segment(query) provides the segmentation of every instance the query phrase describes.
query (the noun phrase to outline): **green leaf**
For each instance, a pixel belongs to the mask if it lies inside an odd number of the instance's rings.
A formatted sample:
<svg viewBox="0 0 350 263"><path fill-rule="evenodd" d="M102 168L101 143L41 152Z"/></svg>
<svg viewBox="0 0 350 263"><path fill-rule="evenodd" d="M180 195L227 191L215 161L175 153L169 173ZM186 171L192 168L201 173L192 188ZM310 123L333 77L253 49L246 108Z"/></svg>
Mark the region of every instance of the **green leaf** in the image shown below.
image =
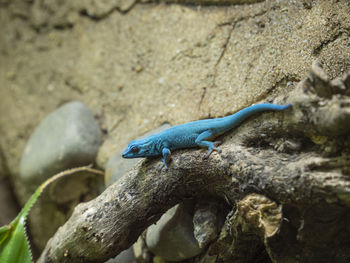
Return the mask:
<svg viewBox="0 0 350 263"><path fill-rule="evenodd" d="M41 185L30 198L20 212L16 218L8 225L0 228L0 262L5 263L15 263L20 262L27 263L31 263L32 261L29 242L28 242L25 230L25 224L27 216L31 208L41 194L42 190Z"/></svg>
<svg viewBox="0 0 350 263"><path fill-rule="evenodd" d="M7 227L7 229L3 229L6 227L2 227L0 233L0 238L1 242L0 247L0 262L9 263L18 263L16 262L31 263L32 261L31 254L28 241L27 240L25 232L25 216L20 216L10 223L11 227Z"/></svg>
<svg viewBox="0 0 350 263"><path fill-rule="evenodd" d="M7 240L9 233L10 235L11 228L10 230L11 226L9 224L8 226L4 226L0 228L0 252L1 250L2 244Z"/></svg>
<svg viewBox="0 0 350 263"><path fill-rule="evenodd" d="M32 263L32 257L30 249L30 245L26 234L25 225L28 214L31 208L35 203L40 195L46 187L48 185L52 182L64 176L85 171L91 172L100 175L104 175L101 172L90 168L91 167L81 167L62 172L52 177L41 184L27 202L15 219L8 225L0 227L0 263Z"/></svg>

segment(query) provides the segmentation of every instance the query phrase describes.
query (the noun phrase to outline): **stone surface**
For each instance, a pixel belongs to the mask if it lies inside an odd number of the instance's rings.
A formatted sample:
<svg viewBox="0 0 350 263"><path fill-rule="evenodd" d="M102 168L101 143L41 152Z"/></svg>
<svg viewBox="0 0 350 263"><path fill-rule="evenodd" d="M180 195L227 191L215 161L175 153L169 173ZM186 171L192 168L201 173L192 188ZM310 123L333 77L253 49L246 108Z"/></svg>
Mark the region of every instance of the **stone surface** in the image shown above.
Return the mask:
<svg viewBox="0 0 350 263"><path fill-rule="evenodd" d="M138 263L147 263L152 261L152 259L154 256L150 251L146 245L145 236L145 232L139 236L137 240L133 245L133 249L134 255Z"/></svg>
<svg viewBox="0 0 350 263"><path fill-rule="evenodd" d="M130 159L128 159L122 158L121 154L123 150L119 151L112 155L106 165L105 170L106 171L105 176L105 183L107 186L115 182L116 181L135 165L136 163L140 161L140 158ZM148 132L139 138L144 138L162 131L172 126L169 124L165 124L160 127L149 132Z"/></svg>
<svg viewBox="0 0 350 263"><path fill-rule="evenodd" d="M155 254L166 260L175 262L184 260L195 256L201 253L202 249L200 248L196 239L194 238L193 231L192 215L193 207L188 204L177 205L170 209L160 218L158 222L147 229L146 240L147 247Z"/></svg>
<svg viewBox="0 0 350 263"><path fill-rule="evenodd" d="M210 202L201 202L196 205L193 217L194 232L194 236L198 242L200 248L202 248L206 246L217 238L220 228L222 225L222 218L220 218L221 213L220 212L220 206L218 203Z"/></svg>
<svg viewBox="0 0 350 263"><path fill-rule="evenodd" d="M122 252L116 257L105 262L108 263L137 263L137 261L134 255L134 252L132 247L128 248L130 249L125 250Z"/></svg>
<svg viewBox="0 0 350 263"><path fill-rule="evenodd" d="M43 120L39 124L31 136L24 151L20 165L20 175L22 180L25 181L27 186L33 188L51 176L66 169L76 167L87 165L95 162L96 155L101 141L101 132L90 110L82 102L70 102L62 106L50 114Z"/></svg>

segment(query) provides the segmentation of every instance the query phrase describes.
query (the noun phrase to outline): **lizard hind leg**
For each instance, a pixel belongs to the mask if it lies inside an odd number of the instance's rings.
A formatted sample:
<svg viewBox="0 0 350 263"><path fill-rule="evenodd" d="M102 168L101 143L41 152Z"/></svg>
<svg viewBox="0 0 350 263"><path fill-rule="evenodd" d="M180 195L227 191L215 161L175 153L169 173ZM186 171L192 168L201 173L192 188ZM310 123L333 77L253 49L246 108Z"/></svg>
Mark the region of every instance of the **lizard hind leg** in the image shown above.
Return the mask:
<svg viewBox="0 0 350 263"><path fill-rule="evenodd" d="M217 141L211 142L213 141L207 141L214 137L214 135L212 131L208 130L209 131L205 131L198 136L195 141L198 146L209 148L204 158L208 158L210 155L214 150L220 153L221 153L221 149L216 146L220 145L222 143L221 141Z"/></svg>

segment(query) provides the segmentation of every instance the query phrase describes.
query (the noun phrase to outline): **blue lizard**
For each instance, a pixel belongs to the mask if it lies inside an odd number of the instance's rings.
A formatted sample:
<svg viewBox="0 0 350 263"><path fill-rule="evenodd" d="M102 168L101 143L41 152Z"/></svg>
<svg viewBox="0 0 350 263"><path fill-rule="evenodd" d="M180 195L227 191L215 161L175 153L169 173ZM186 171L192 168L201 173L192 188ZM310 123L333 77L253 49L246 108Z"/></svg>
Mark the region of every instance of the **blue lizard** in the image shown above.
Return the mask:
<svg viewBox="0 0 350 263"><path fill-rule="evenodd" d="M167 169L167 164L170 159L171 151L184 148L199 147L197 146L208 148L206 159L212 152L214 150L220 153L222 150L216 147L222 142L218 141L209 141L216 137L234 128L253 114L264 111L280 111L291 107L291 104L283 105L264 103L250 106L241 110L234 114L229 116L220 118L199 120L171 127L159 133L155 134L143 139L135 140L130 142L126 150L122 153L122 157L127 158L133 158L153 156L157 156L162 155L163 164Z"/></svg>

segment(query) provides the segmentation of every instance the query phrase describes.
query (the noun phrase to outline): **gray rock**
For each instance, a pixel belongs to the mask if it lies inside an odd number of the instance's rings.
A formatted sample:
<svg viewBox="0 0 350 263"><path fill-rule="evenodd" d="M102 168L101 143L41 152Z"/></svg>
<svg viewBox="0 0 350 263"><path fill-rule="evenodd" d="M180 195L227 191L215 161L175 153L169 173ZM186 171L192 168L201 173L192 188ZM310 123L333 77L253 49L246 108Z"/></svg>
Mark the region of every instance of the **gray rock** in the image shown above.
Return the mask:
<svg viewBox="0 0 350 263"><path fill-rule="evenodd" d="M140 161L140 159L139 158L131 159L126 159L122 158L121 153L123 152L117 152L113 155L112 155L107 163L105 168L106 172L105 177L105 182L107 186L110 185L116 181L135 165L136 163ZM162 126L149 132L148 132L139 138L139 139L144 138L162 131L172 126L169 124L163 124Z"/></svg>
<svg viewBox="0 0 350 263"><path fill-rule="evenodd" d="M200 247L202 248L206 246L218 237L219 230L222 224L223 219L219 217L220 213L218 208L219 204L212 202L202 202L204 203L199 202L196 206L194 213L193 219L194 231L194 236L198 242Z"/></svg>
<svg viewBox="0 0 350 263"><path fill-rule="evenodd" d="M90 110L82 102L70 102L62 106L50 114L40 122L31 136L23 153L20 165L20 176L29 188L34 188L46 179L59 172L70 168L82 166L94 163L101 140L101 131Z"/></svg>
<svg viewBox="0 0 350 263"><path fill-rule="evenodd" d="M147 229L146 239L146 243L149 249L156 255L161 257L166 260L174 262L181 261L196 256L202 252L202 248L200 248L198 243L194 236L193 231L192 215L193 207L187 204L185 205L177 205L170 209L162 216L158 222Z"/></svg>
<svg viewBox="0 0 350 263"><path fill-rule="evenodd" d="M122 251L119 255L114 258L107 261L105 262L108 263L137 263L134 253L132 245L129 249Z"/></svg>
<svg viewBox="0 0 350 263"><path fill-rule="evenodd" d="M155 263L154 260L154 256L150 251L146 245L145 236L144 234L141 234L133 245L133 249L134 255L138 263L148 263L152 262ZM153 258L153 262L152 260Z"/></svg>

